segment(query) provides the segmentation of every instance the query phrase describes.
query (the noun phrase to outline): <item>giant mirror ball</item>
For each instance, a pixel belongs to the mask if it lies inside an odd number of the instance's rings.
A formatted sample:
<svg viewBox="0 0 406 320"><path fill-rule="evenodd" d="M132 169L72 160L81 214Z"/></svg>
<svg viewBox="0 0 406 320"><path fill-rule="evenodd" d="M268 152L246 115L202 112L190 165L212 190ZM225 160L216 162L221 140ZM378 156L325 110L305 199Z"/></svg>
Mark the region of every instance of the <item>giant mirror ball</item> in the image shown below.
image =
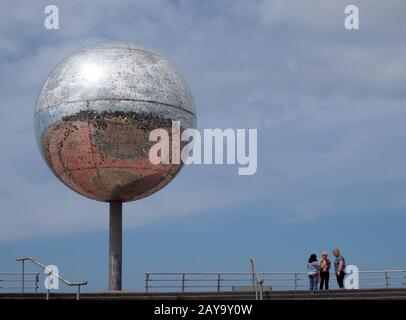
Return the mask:
<svg viewBox="0 0 406 320"><path fill-rule="evenodd" d="M171 141L172 121L180 121L180 131L196 127L196 114L192 95L188 86L173 66L160 55L133 44L125 43L102 42L82 48L68 56L53 69L43 85L38 98L34 116L34 124L37 143L46 162L55 175L67 186L82 195L95 200L104 201L129 201L141 199L161 189L172 180L181 168L182 164L152 164L149 159L150 148L157 142L149 142L149 135L152 130L162 128L167 130Z"/></svg>

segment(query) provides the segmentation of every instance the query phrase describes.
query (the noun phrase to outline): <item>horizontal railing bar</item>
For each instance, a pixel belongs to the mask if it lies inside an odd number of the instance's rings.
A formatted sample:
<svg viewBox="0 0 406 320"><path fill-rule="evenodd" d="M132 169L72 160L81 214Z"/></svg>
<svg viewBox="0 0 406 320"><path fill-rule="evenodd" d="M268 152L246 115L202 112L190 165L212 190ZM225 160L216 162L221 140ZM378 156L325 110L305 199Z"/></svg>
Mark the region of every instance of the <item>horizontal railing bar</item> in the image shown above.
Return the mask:
<svg viewBox="0 0 406 320"><path fill-rule="evenodd" d="M406 270L367 270L360 270L359 273L382 273L386 272L391 273L397 273L406 272ZM307 272L258 272L265 275L268 274L274 275L277 274L307 274ZM330 272L334 273L334 271L330 271Z"/></svg>
<svg viewBox="0 0 406 320"><path fill-rule="evenodd" d="M217 274L226 275L251 275L251 273L247 272L172 272L163 272L165 273L157 272L146 272L147 275L184 275L182 274L191 275L219 275Z"/></svg>
<svg viewBox="0 0 406 320"><path fill-rule="evenodd" d="M0 286L0 289L19 289L22 287L20 286ZM35 289L35 286L25 286L25 288L30 289Z"/></svg>
<svg viewBox="0 0 406 320"><path fill-rule="evenodd" d="M360 287L372 287L376 288L378 286L382 287L380 288L386 287L386 284L380 283L372 283L370 284L360 284ZM390 284L387 285L390 286Z"/></svg>
<svg viewBox="0 0 406 320"><path fill-rule="evenodd" d="M160 286L148 286L148 288L183 288L181 287L188 288L218 288L218 286L200 286L197 285L193 286L175 286L164 285ZM219 287L223 287L225 286L221 286ZM229 287L231 286L227 286L225 287Z"/></svg>
<svg viewBox="0 0 406 320"><path fill-rule="evenodd" d="M221 282L252 282L252 279L223 279L222 277Z"/></svg>
<svg viewBox="0 0 406 320"><path fill-rule="evenodd" d="M0 272L0 276L3 275L21 275L21 272ZM26 272L23 274L28 275L38 275L41 273L35 272Z"/></svg>
<svg viewBox="0 0 406 320"><path fill-rule="evenodd" d="M217 274L226 275L251 275L251 273L247 272L146 272L147 275L184 275L182 274L189 275L219 275ZM288 274L307 275L307 272L258 272L259 274L264 275L283 275ZM369 270L363 270L359 271L360 274L367 273L382 273L386 272L391 273L398 273L405 272L406 274L406 270L382 270L380 271L376 270L371 271ZM333 273L335 272L330 272Z"/></svg>
<svg viewBox="0 0 406 320"><path fill-rule="evenodd" d="M150 282L211 282L218 281L218 279L151 279ZM223 281L222 279L221 281Z"/></svg>
<svg viewBox="0 0 406 320"><path fill-rule="evenodd" d="M4 280L0 279L0 282L8 282L6 283L13 282L17 282L21 283L21 279L10 279ZM31 280L29 279L25 279L24 283L30 283L35 282L33 283L38 282L35 279Z"/></svg>
<svg viewBox="0 0 406 320"><path fill-rule="evenodd" d="M303 280L308 280L308 277L307 279L305 278L263 278L264 281L286 281Z"/></svg>
<svg viewBox="0 0 406 320"><path fill-rule="evenodd" d="M219 279L150 279L149 282L215 282L219 281ZM238 281L245 282L252 282L252 279L220 279L221 282L234 282Z"/></svg>
<svg viewBox="0 0 406 320"><path fill-rule="evenodd" d="M180 279L176 280L160 280L152 279L147 281L152 282L216 282L218 281L214 279L212 280L199 280L193 281L195 280L189 280L185 279L185 280ZM252 280L241 279L227 280L223 280L222 278L221 282L251 282ZM384 284L386 284L383 282L376 282L383 285ZM35 282L34 280L30 281L26 280L26 282ZM4 281L7 282L18 282L16 281ZM369 282L362 282L365 284L371 283ZM263 281L266 282L271 282L271 281L265 280ZM284 281L283 279L279 279L277 280ZM302 282L306 282L304 280L304 278ZM273 279L272 282L275 281ZM299 279L298 283L300 281Z"/></svg>
<svg viewBox="0 0 406 320"><path fill-rule="evenodd" d="M151 279L147 280L150 282L157 281L168 281L172 282L187 281L219 281L217 280L224 281L252 281L252 279L233 279L225 278L217 279L219 278L207 279L201 279L187 278L183 279L181 278L178 278L174 279Z"/></svg>
<svg viewBox="0 0 406 320"><path fill-rule="evenodd" d="M279 280L308 280L307 276L306 278L262 278L266 280L268 280L266 279L274 281ZM385 277L362 277L361 279L363 280L374 279L385 279ZM388 275L388 279L401 279L406 278L406 277L389 277Z"/></svg>

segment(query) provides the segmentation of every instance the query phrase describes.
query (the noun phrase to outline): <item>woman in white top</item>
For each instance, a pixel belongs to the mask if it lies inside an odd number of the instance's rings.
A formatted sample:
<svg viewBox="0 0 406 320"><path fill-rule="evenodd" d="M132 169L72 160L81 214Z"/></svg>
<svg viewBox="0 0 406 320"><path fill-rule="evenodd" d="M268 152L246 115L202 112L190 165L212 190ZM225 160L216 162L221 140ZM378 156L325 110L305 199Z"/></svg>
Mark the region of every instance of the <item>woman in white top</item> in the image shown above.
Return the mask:
<svg viewBox="0 0 406 320"><path fill-rule="evenodd" d="M319 270L320 269L316 254L315 255L314 253L310 255L307 266L309 280L310 288L309 288L311 291L316 290L318 290L318 286Z"/></svg>

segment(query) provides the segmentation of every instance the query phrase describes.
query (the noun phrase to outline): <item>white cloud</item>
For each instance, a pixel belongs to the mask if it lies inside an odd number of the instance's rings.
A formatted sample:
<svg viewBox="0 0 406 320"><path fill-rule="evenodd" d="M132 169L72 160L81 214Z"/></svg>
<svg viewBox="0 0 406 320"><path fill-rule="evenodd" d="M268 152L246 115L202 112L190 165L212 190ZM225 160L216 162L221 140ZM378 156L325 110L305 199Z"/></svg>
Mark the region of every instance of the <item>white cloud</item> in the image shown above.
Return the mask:
<svg viewBox="0 0 406 320"><path fill-rule="evenodd" d="M158 51L176 64L192 87L197 105L199 127L259 128L259 159L257 176L243 178L236 175L236 167L188 167L164 190L149 198L126 206L126 226L131 227L164 219L176 219L186 215L263 198L289 202L289 196L311 189L318 190L324 186L342 187L356 183L370 184L406 178L404 142L406 131L403 121L405 117L405 84L404 35L401 30L403 1L357 1L361 10L361 31L355 35L343 29L343 1L183 1L173 2L161 0L151 1L54 1L60 8L60 31L48 31L43 28L44 9L49 1L6 1L0 3L0 92L3 102L0 111L0 146L3 154L0 160L0 201L4 202L0 227L0 241L12 241L61 233L84 232L106 228L107 218L107 205L84 199L70 191L55 179L42 162L34 144L32 129L32 114L37 93L47 74L60 59L75 49L91 42L102 40L123 40L135 42ZM325 199L297 199L298 203L291 207L292 215L309 217L340 209L340 199L330 193ZM392 208L392 199L381 203L382 210ZM399 207L405 202L396 200Z"/></svg>

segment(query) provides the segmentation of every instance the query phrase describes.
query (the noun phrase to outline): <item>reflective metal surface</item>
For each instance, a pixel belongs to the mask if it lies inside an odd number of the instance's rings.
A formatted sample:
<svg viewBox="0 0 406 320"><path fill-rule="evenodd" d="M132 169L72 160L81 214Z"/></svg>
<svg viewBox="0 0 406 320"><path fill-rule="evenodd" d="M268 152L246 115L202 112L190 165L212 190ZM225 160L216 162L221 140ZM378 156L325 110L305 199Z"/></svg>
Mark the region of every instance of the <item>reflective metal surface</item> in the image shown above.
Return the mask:
<svg viewBox="0 0 406 320"><path fill-rule="evenodd" d="M43 156L48 165L58 178L70 188L89 198L102 201L128 201L140 199L157 191L171 181L181 168L180 164L154 165L148 159L149 149L155 143L148 140L150 131L157 128L166 128L170 134L172 121L181 121L181 130L196 127L196 114L192 95L187 85L172 65L159 55L140 47L125 43L100 43L77 50L61 62L50 74L44 84L38 98L34 119L37 141Z"/></svg>

